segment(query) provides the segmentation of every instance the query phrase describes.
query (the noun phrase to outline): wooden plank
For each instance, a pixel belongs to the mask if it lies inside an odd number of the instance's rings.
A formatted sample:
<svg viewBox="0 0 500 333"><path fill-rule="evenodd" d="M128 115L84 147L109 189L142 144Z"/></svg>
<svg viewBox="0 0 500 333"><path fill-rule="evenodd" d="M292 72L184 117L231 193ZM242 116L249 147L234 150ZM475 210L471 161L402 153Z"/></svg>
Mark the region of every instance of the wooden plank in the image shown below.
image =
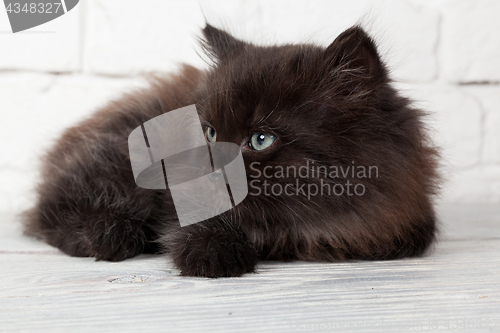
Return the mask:
<svg viewBox="0 0 500 333"><path fill-rule="evenodd" d="M474 326L476 331L500 331L500 239L498 235L499 215L494 215L495 209L452 209L447 212L446 220L454 223L445 239L440 242L432 254L423 258L370 262L357 261L333 264L296 262L292 263L269 262L259 263L258 274L250 274L241 278L213 279L179 277L169 260L162 256L142 256L117 263L97 262L90 258L73 258L56 252L50 253L43 246L27 252L22 250L21 236L13 228L5 234L5 220L0 225L0 241L5 251L0 254L0 331L108 331L196 331L245 332L268 331L275 332L353 330L368 332L393 330L447 328L462 325ZM6 248L3 241L10 237L11 244L14 248Z"/></svg>

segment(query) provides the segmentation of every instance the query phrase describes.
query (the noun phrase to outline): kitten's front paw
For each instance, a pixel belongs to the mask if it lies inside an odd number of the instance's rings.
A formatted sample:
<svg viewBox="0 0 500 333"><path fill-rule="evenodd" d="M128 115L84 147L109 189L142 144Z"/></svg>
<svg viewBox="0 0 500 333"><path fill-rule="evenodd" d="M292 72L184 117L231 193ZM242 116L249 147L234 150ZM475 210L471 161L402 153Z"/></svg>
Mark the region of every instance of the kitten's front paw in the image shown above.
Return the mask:
<svg viewBox="0 0 500 333"><path fill-rule="evenodd" d="M224 277L237 277L247 273L254 272L258 260L257 253L255 249L244 235L229 234L218 231L210 231L205 229L194 235L191 233L184 235L184 241L177 243L179 245L172 249L172 254L175 265L180 269L181 275L188 276L200 276L213 278Z"/></svg>
<svg viewBox="0 0 500 333"><path fill-rule="evenodd" d="M104 218L100 216L98 217L88 217L85 222L83 229L83 235L84 242L87 246L89 254L99 260L113 261L115 262L124 260L135 256L141 253L146 245L146 241L144 233L141 229L140 221L137 221L131 218L121 217L110 217Z"/></svg>

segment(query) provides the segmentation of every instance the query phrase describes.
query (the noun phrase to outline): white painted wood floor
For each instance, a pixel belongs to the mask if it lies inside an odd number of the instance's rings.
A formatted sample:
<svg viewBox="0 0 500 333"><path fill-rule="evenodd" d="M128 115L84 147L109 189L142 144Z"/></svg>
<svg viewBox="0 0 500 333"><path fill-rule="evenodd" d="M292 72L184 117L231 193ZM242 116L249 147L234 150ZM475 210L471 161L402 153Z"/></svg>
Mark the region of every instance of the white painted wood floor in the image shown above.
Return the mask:
<svg viewBox="0 0 500 333"><path fill-rule="evenodd" d="M500 207L446 207L439 210L443 225L441 240L432 254L424 258L371 262L360 261L332 264L298 262L294 263L264 262L259 264L257 273L238 278L213 279L180 277L169 261L161 256L140 256L120 263L96 262L92 259L68 257L48 245L23 237L14 215L0 214L0 331L72 332L77 331L155 331L278 332L322 331L373 331L452 330L482 332L500 332Z"/></svg>

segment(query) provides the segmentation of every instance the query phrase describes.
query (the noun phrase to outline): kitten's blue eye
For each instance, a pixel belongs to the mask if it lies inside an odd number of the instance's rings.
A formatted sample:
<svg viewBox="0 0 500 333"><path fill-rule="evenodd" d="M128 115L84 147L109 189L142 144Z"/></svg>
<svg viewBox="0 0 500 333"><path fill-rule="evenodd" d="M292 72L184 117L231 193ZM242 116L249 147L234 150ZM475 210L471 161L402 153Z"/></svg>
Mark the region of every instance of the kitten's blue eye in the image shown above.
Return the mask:
<svg viewBox="0 0 500 333"><path fill-rule="evenodd" d="M267 148L275 141L276 137L275 135L268 133L256 132L252 134L250 141L250 145L253 149L258 151L263 150Z"/></svg>
<svg viewBox="0 0 500 333"><path fill-rule="evenodd" d="M207 127L206 134L206 135L208 141L213 143L216 142L217 134L215 129L211 127Z"/></svg>

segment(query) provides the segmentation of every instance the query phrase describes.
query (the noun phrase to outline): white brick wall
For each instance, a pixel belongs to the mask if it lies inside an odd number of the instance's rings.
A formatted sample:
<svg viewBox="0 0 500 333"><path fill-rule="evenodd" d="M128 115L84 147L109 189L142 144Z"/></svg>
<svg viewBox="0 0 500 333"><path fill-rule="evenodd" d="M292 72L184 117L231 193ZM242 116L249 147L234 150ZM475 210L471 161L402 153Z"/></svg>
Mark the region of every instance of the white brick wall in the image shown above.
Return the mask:
<svg viewBox="0 0 500 333"><path fill-rule="evenodd" d="M123 92L144 83L137 75L144 72L175 70L181 61L205 67L197 55L196 37L206 17L215 24L227 27L237 36L260 44L311 41L327 45L344 29L360 21L371 30L403 93L417 99L417 103L433 113L429 123L436 131L433 136L443 148L445 159L444 168L448 181L443 190L443 202L500 204L500 36L500 1L496 0L314 0L212 0L208 1L188 0L181 1L151 0L85 0L65 16L23 33L11 34L6 12L0 7L0 106L2 129L0 133L0 210L19 210L29 206L33 198L31 190L37 179L38 158L66 127L90 115L95 108Z"/></svg>

